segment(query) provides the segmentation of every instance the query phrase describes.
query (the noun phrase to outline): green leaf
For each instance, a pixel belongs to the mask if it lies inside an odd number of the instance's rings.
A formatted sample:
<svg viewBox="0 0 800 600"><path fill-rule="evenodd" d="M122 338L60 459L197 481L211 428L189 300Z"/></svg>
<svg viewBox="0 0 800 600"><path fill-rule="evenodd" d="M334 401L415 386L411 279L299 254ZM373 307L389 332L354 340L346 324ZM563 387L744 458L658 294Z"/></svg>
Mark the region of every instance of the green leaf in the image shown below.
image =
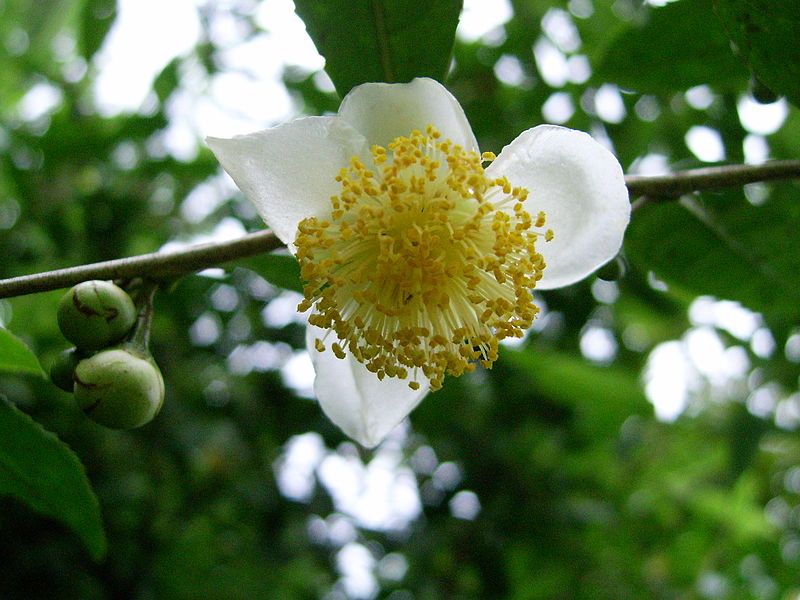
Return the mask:
<svg viewBox="0 0 800 600"><path fill-rule="evenodd" d="M276 587L282 583L276 569L264 568L263 558L246 529L246 524L232 525L218 522L204 514L187 521L165 548L164 559L157 561L154 571L154 582L158 597L169 598L204 598L210 600L249 600L255 598L286 597L276 591ZM235 553L226 552L221 541L226 533L236 535L239 542Z"/></svg>
<svg viewBox="0 0 800 600"><path fill-rule="evenodd" d="M29 22L27 29L30 36L30 58L37 63L52 60L52 46L54 38L68 25L74 23L81 10L82 0L55 0L45 3L27 1L19 2L17 7L25 10Z"/></svg>
<svg viewBox="0 0 800 600"><path fill-rule="evenodd" d="M116 17L116 0L87 0L83 7L80 22L80 35L79 40L83 56L88 60L92 58L102 45Z"/></svg>
<svg viewBox="0 0 800 600"><path fill-rule="evenodd" d="M74 453L53 434L44 430L41 426L4 399L0 398L0 494L12 495L38 512L58 520L70 527L81 539L93 558L99 560L105 554L106 544L98 501L91 488L82 465Z"/></svg>
<svg viewBox="0 0 800 600"><path fill-rule="evenodd" d="M532 390L576 411L584 428L597 436L597 431L616 431L623 421L632 414L650 414L651 410L635 373L616 366L595 366L580 358L539 347L532 347L524 351L504 351L500 360L514 365L518 370L516 374L521 378L521 389Z"/></svg>
<svg viewBox="0 0 800 600"><path fill-rule="evenodd" d="M704 486L694 492L689 498L690 508L706 521L715 522L731 532L737 542L742 543L753 540L774 540L778 534L776 527L769 522L759 496L761 491L758 483L752 474L744 474L738 480L732 490Z"/></svg>
<svg viewBox="0 0 800 600"><path fill-rule="evenodd" d="M759 80L775 93L785 95L795 106L800 106L800 25L800 8L795 0L715 0L715 8L725 30L736 48L737 53Z"/></svg>
<svg viewBox="0 0 800 600"><path fill-rule="evenodd" d="M4 328L0 328L0 371L28 374L43 376L44 373L37 358L21 340Z"/></svg>
<svg viewBox="0 0 800 600"><path fill-rule="evenodd" d="M645 93L667 93L684 90L700 84L713 85L722 89L745 89L748 80L746 71L731 53L728 40L713 13L711 0L683 0L649 11L649 17L640 26L633 23L613 40L595 70L594 77L597 82L614 82L625 88Z"/></svg>
<svg viewBox="0 0 800 600"><path fill-rule="evenodd" d="M295 258L291 256L276 254L263 254L239 261L239 264L252 270L274 285L289 290L293 290L302 293L303 289L302 281L300 277L300 271L299 264Z"/></svg>
<svg viewBox="0 0 800 600"><path fill-rule="evenodd" d="M792 243L800 224L800 205L790 186L775 187L769 200L763 206L753 206L746 201L740 192L702 196L700 201L693 200L647 207L637 213L626 235L626 250L633 263L652 271L669 285L672 293L692 295L704 294L737 301L750 308L764 313L772 323L788 323L800 316L800 247Z"/></svg>
<svg viewBox="0 0 800 600"><path fill-rule="evenodd" d="M180 76L179 72L181 61L178 59L174 59L163 69L153 82L153 88L160 102L164 103L178 86Z"/></svg>
<svg viewBox="0 0 800 600"><path fill-rule="evenodd" d="M448 69L458 20L462 5L462 0L431 0L425 3L400 0L334 0L323 2L315 0L295 0L296 11L304 21L309 34L326 60L326 69L341 97L357 85L367 82L406 82L416 77L425 76L443 81Z"/></svg>

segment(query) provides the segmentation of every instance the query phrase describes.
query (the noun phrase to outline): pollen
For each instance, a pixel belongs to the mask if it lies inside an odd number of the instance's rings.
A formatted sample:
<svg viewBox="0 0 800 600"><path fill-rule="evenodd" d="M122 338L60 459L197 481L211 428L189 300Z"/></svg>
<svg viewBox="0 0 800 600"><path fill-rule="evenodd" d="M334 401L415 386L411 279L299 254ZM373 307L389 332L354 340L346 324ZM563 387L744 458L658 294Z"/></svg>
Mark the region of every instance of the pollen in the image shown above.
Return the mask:
<svg viewBox="0 0 800 600"><path fill-rule="evenodd" d="M415 130L406 137L397 137L385 147L373 146L369 162L354 156L336 177L342 191L331 199L330 218L307 218L299 224L295 244L304 284L304 298L298 310L312 310L308 323L334 332L339 341L330 346L336 357L344 358L348 352L382 380L386 377L409 379L410 389L419 389L418 376L421 372L434 390L441 388L445 375L459 376L481 365L489 369L497 358L501 339L524 336L539 311L531 294L546 265L536 248L537 241L552 239L552 230L544 230L545 213L529 214L524 205L530 191L514 185L504 177L488 177L482 163L496 159L494 153L477 154L443 138L432 125L423 132ZM315 340L316 351L326 351L322 340Z"/></svg>

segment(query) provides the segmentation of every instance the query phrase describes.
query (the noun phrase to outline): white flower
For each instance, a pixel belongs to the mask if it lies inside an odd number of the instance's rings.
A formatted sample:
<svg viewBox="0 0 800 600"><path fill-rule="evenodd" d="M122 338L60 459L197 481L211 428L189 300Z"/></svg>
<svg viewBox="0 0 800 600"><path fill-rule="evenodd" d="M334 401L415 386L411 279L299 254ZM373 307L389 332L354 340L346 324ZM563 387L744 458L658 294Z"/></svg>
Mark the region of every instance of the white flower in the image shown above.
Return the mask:
<svg viewBox="0 0 800 600"><path fill-rule="evenodd" d="M613 155L584 133L555 126L537 126L522 133L498 155L481 154L461 106L442 85L424 77L407 84L368 83L354 88L343 100L338 115L302 118L267 130L231 139L208 138L208 145L268 225L299 259L307 296L299 308L312 311L306 338L316 373L315 392L325 414L348 435L368 447L378 444L419 402L429 389L439 389L445 374L457 375L496 360L498 340L523 334L538 312L529 289L551 289L577 282L618 254L631 209L621 167Z"/></svg>

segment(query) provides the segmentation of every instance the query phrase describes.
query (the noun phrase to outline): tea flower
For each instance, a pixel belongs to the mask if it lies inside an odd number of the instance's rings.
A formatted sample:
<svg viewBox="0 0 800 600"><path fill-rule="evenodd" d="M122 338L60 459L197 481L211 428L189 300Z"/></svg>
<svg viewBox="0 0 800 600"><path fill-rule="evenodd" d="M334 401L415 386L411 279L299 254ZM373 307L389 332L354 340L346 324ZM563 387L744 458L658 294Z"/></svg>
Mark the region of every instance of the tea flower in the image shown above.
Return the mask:
<svg viewBox="0 0 800 600"><path fill-rule="evenodd" d="M207 139L223 166L269 226L298 258L305 285L300 311L310 310L307 342L316 374L315 393L325 414L348 435L368 448L378 444L419 402L428 391L440 388L446 375L456 376L496 361L499 341L507 337L522 337L538 313L530 290L551 289L577 282L618 254L631 211L622 171L614 156L584 133L549 125L526 130L497 155L481 153L461 107L443 86L424 77L405 84L368 83L353 89L343 100L338 115L302 118L267 130L231 139Z"/></svg>

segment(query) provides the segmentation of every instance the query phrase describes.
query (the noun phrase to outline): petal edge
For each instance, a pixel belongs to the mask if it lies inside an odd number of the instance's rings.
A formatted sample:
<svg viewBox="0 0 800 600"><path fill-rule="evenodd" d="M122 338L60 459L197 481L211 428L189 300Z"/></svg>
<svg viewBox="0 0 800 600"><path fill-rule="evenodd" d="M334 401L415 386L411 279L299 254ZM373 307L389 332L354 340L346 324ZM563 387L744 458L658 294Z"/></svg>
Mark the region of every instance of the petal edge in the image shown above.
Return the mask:
<svg viewBox="0 0 800 600"><path fill-rule="evenodd" d="M365 136L371 146L375 144L385 146L396 137L407 136L414 128L423 131L429 125L433 125L447 138L469 150L478 151L478 145L463 109L453 95L442 85L433 79L421 77L404 84L366 83L356 87L344 98L339 109L339 116Z"/></svg>
<svg viewBox="0 0 800 600"><path fill-rule="evenodd" d="M330 213L330 197L341 190L335 178L341 168L346 166L352 156L361 154L364 149L364 138L338 117L329 117L305 117L268 129L227 139L210 137L205 140L224 168L273 232L292 250L298 224L302 219L312 216L324 216Z"/></svg>
<svg viewBox="0 0 800 600"><path fill-rule="evenodd" d="M621 247L625 230L630 218L630 204L621 166L614 155L584 132L551 125L542 125L525 131L507 146L486 170L491 177L506 175L514 186L527 187L530 193L525 207L533 216L542 209L546 215L546 227L553 229L555 236L552 242L538 242L536 250L544 256L547 266L536 288L545 290L566 286L579 281L616 256Z"/></svg>
<svg viewBox="0 0 800 600"><path fill-rule="evenodd" d="M330 350L319 352L314 348L314 339L323 337L327 332L309 324L306 333L306 341L316 375L314 386L315 394L325 415L347 435L367 448L375 447L418 405L428 391L428 382L420 380L421 388L416 391L409 389L407 381L388 377L381 381L348 353L345 359L337 359ZM330 332L325 344L336 341L335 335Z"/></svg>

